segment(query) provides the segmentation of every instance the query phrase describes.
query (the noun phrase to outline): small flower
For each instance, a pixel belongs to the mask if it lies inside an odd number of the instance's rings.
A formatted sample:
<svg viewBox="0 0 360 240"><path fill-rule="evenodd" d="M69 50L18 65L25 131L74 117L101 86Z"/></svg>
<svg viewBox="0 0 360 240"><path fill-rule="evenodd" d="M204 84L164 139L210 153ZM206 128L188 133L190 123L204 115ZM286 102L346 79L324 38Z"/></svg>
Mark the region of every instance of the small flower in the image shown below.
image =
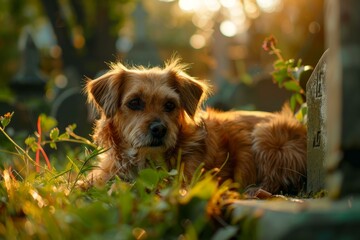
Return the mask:
<svg viewBox="0 0 360 240"><path fill-rule="evenodd" d="M3 128L5 129L5 128L10 122L13 115L14 114L9 112L5 114L3 115L5 116L0 116L0 122Z"/></svg>
<svg viewBox="0 0 360 240"><path fill-rule="evenodd" d="M9 112L5 114L4 117L4 118L8 118L8 119L12 117L12 113Z"/></svg>
<svg viewBox="0 0 360 240"><path fill-rule="evenodd" d="M269 51L273 50L273 47L274 49L277 43L277 39L272 35L266 38L265 39L262 45L262 48L266 51L268 52Z"/></svg>

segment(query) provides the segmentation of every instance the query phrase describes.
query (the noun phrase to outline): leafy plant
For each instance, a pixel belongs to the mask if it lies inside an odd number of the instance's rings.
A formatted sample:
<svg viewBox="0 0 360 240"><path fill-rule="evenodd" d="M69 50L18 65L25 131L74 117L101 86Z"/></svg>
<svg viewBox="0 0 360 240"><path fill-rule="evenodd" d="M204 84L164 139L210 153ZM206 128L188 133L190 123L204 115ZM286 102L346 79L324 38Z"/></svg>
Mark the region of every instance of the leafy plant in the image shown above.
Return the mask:
<svg viewBox="0 0 360 240"><path fill-rule="evenodd" d="M70 125L63 134L56 127L56 121L44 115L39 116L37 124L37 131L26 139L24 149L5 132L6 127L10 124L13 113L8 113L0 118L1 125L0 130L14 146L15 152L6 151L10 156L21 160L28 170L27 172L12 166L0 165L2 169L0 181L0 238L11 239L94 239L102 238L129 239L159 239L163 238L172 239L221 239L229 239L239 233L240 229L244 227L238 220L232 222L223 215L224 209L241 196L234 190L236 186L229 181L219 185L216 179L219 169L215 169L204 173L200 165L191 180L186 185L183 175L183 165L179 158L174 159L176 169L168 169L164 166L147 168L140 171L135 182L129 183L117 178L102 188L92 188L85 192L76 187L77 181L83 178L85 173L92 168L91 160L107 149L100 149L88 140L74 133L76 125ZM55 152L61 142L78 143L84 147L84 153L74 158L68 157L68 162L63 169L57 170L54 166L55 159L52 155L45 152L45 147L49 145ZM45 165L41 164L39 155L45 159ZM246 222L245 217L240 220ZM73 149L67 154L71 155Z"/></svg>
<svg viewBox="0 0 360 240"><path fill-rule="evenodd" d="M308 65L302 65L302 60L295 61L294 59L290 59L286 60L282 55L281 50L277 46L277 39L273 36L265 38L262 46L265 51L272 55L275 55L277 59L273 64L274 70L271 74L273 78L274 83L278 84L279 88L284 88L292 93L290 100L290 107L294 113L297 106L301 107L297 117L301 119L307 114L307 109L304 103L304 96L305 92L303 88L301 87L300 82L301 75L305 72L314 69Z"/></svg>

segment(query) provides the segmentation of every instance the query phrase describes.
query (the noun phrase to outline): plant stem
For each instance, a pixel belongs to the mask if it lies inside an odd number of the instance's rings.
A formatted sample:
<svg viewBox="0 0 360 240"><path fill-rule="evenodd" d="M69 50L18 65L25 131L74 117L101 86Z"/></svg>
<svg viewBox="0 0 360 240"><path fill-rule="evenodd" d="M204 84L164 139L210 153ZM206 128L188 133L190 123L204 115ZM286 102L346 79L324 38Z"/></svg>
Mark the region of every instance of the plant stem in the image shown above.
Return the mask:
<svg viewBox="0 0 360 240"><path fill-rule="evenodd" d="M30 157L30 155L14 141L5 131L1 126L0 129L0 130L9 141L14 145L16 149L20 151L27 159L31 161L34 165L44 169L50 173L53 174L50 170L48 170L40 165L36 163L36 161Z"/></svg>
<svg viewBox="0 0 360 240"><path fill-rule="evenodd" d="M87 145L96 149L97 147L97 146L89 141L83 142L85 141L73 139L67 139L61 140L57 139L57 140L54 141L57 142L67 142L76 143L83 144ZM51 143L53 141L44 141L43 140L42 145Z"/></svg>
<svg viewBox="0 0 360 240"><path fill-rule="evenodd" d="M87 139L78 135L73 132L69 131L71 132L68 132L70 136L71 136L76 139L81 141L88 145L93 146L91 147L97 148L97 146L93 144Z"/></svg>
<svg viewBox="0 0 360 240"><path fill-rule="evenodd" d="M34 163L36 162L30 157L26 151L22 148L7 134L1 126L0 129L0 130L11 143L25 155L28 159Z"/></svg>
<svg viewBox="0 0 360 240"><path fill-rule="evenodd" d="M284 61L284 59L282 55L281 56L281 51L277 48L275 47L273 43L271 43L271 48L272 52L276 55L279 60Z"/></svg>
<svg viewBox="0 0 360 240"><path fill-rule="evenodd" d="M280 49L276 48L274 44L272 42L271 44L271 49L272 51L276 56L279 60L284 61L285 61L282 55L281 56L281 52ZM300 81L296 79L290 71L289 73L289 67L288 70L288 75L291 79L292 80L298 85L301 89L299 93L302 94L304 94L304 91L301 86L299 82Z"/></svg>

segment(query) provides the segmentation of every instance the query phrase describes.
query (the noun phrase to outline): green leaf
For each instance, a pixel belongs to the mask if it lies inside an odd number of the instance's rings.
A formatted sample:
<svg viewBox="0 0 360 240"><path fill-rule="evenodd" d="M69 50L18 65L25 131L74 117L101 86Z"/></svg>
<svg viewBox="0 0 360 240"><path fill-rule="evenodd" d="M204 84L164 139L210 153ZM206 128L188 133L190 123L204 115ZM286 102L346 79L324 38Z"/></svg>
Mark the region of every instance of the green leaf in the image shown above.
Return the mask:
<svg viewBox="0 0 360 240"><path fill-rule="evenodd" d="M303 105L302 103L300 110L296 112L298 113L295 114L296 119L301 122L304 123L306 123L307 107L306 103L304 103Z"/></svg>
<svg viewBox="0 0 360 240"><path fill-rule="evenodd" d="M36 142L36 139L33 137L28 137L25 139L25 143L28 147L29 146Z"/></svg>
<svg viewBox="0 0 360 240"><path fill-rule="evenodd" d="M288 68L292 68L294 66L295 60L294 59L290 59L286 61L285 62L285 63Z"/></svg>
<svg viewBox="0 0 360 240"><path fill-rule="evenodd" d="M279 60L275 61L273 66L274 66L275 69L279 69L286 68L286 65L284 61L282 60Z"/></svg>
<svg viewBox="0 0 360 240"><path fill-rule="evenodd" d="M59 136L59 129L57 128L53 128L50 132L50 139L53 140L57 140Z"/></svg>
<svg viewBox="0 0 360 240"><path fill-rule="evenodd" d="M304 104L306 106L302 106L301 111L303 116L307 115L308 109L308 107Z"/></svg>
<svg viewBox="0 0 360 240"><path fill-rule="evenodd" d="M25 144L34 152L36 152L38 148L38 145L35 138L33 137L29 137L25 139Z"/></svg>
<svg viewBox="0 0 360 240"><path fill-rule="evenodd" d="M303 104L304 101L301 94L297 93L295 95L294 93L296 101L299 105Z"/></svg>
<svg viewBox="0 0 360 240"><path fill-rule="evenodd" d="M282 68L284 69L281 69L277 71L272 72L272 75L275 82L278 83L279 87L283 87L283 82L287 79L289 79L289 76L286 68Z"/></svg>
<svg viewBox="0 0 360 240"><path fill-rule="evenodd" d="M302 59L298 59L297 66L297 67L301 67L302 63Z"/></svg>
<svg viewBox="0 0 360 240"><path fill-rule="evenodd" d="M58 137L58 140L68 140L70 137L69 133L66 132L62 134Z"/></svg>
<svg viewBox="0 0 360 240"><path fill-rule="evenodd" d="M79 168L74 161L69 157L67 157L67 158L72 165L72 168L73 166L77 174L78 173L80 172L80 170Z"/></svg>
<svg viewBox="0 0 360 240"><path fill-rule="evenodd" d="M295 94L293 94L290 99L290 107L293 113L295 111L296 103L296 98Z"/></svg>
<svg viewBox="0 0 360 240"><path fill-rule="evenodd" d="M209 175L203 179L195 184L181 200L182 203L187 203L194 197L199 197L197 198L208 200L214 193L217 187L217 182Z"/></svg>
<svg viewBox="0 0 360 240"><path fill-rule="evenodd" d="M131 222L130 221L132 215L134 198L132 194L128 191L127 192L123 191L120 195L119 193L118 195L120 210L121 218L123 223Z"/></svg>
<svg viewBox="0 0 360 240"><path fill-rule="evenodd" d="M293 80L289 80L291 81L284 82L283 84L285 88L285 89L296 92L300 92L302 89L300 85L298 84L299 83Z"/></svg>
<svg viewBox="0 0 360 240"><path fill-rule="evenodd" d="M50 144L49 144L52 149L57 149L57 146L55 142L50 142Z"/></svg>
<svg viewBox="0 0 360 240"><path fill-rule="evenodd" d="M159 181L159 176L156 170L152 169L144 169L139 172L139 176L138 181L139 182L144 186L147 188L152 189L154 189L155 188Z"/></svg>
<svg viewBox="0 0 360 240"><path fill-rule="evenodd" d="M55 118L48 116L44 115L46 114L42 114L40 115L41 119L41 123L42 129L44 133L47 133L57 125L57 120Z"/></svg>

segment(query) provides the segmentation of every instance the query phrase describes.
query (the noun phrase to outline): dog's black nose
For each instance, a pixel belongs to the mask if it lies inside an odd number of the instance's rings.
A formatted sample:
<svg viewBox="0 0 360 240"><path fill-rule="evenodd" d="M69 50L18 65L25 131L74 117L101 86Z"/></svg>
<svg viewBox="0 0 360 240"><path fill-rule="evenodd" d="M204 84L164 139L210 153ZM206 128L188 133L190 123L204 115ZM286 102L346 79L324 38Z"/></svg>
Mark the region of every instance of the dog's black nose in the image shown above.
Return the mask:
<svg viewBox="0 0 360 240"><path fill-rule="evenodd" d="M150 127L150 132L153 137L156 138L160 139L160 138L164 137L167 131L167 129L165 125L161 122L159 121L155 121L151 123L149 129Z"/></svg>

